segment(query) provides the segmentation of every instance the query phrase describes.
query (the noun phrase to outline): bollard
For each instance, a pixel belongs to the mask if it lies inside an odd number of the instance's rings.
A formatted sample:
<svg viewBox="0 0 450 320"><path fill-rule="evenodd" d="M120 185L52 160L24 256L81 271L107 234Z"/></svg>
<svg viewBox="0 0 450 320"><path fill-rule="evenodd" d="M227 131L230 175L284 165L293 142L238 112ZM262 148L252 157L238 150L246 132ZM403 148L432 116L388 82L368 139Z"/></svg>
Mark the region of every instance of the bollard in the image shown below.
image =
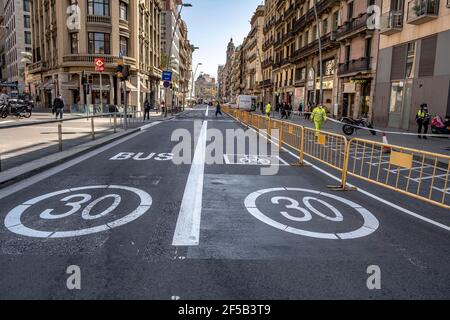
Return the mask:
<svg viewBox="0 0 450 320"><path fill-rule="evenodd" d="M279 129L279 152L281 152L283 145L283 123L281 123L281 125Z"/></svg>
<svg viewBox="0 0 450 320"><path fill-rule="evenodd" d="M94 123L94 119L92 116L91 121L91 125L92 133L91 131L92 136L92 140L95 140L95 130Z"/></svg>
<svg viewBox="0 0 450 320"><path fill-rule="evenodd" d="M113 123L114 133L117 133L117 116L115 112L113 118Z"/></svg>
<svg viewBox="0 0 450 320"><path fill-rule="evenodd" d="M58 140L59 152L63 151L62 150L62 123L60 123L62 122L58 123Z"/></svg>

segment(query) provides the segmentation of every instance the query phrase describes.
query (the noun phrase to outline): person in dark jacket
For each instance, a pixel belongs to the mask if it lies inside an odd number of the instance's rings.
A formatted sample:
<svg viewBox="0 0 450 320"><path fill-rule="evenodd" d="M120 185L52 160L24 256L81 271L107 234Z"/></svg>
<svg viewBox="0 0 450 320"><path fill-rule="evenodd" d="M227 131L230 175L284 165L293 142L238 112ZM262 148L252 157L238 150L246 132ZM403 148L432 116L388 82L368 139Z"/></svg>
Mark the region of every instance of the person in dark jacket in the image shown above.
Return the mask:
<svg viewBox="0 0 450 320"><path fill-rule="evenodd" d="M219 114L222 116L223 116L221 112L221 108L220 103L217 103L216 107L216 111L215 113L216 119Z"/></svg>
<svg viewBox="0 0 450 320"><path fill-rule="evenodd" d="M63 119L64 111L64 101L60 93L55 99L53 103L53 110L55 114L55 118L58 119L58 117L61 119Z"/></svg>
<svg viewBox="0 0 450 320"><path fill-rule="evenodd" d="M148 99L147 98L144 104L144 120L150 120L150 113L151 107L150 103Z"/></svg>

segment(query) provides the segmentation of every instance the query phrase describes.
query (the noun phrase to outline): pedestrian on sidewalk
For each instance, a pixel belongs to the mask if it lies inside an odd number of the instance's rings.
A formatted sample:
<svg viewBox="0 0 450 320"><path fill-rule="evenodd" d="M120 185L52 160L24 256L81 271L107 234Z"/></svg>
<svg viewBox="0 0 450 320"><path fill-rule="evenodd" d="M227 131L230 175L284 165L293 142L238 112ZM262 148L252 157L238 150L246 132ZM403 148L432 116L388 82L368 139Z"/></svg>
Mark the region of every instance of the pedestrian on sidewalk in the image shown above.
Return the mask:
<svg viewBox="0 0 450 320"><path fill-rule="evenodd" d="M306 105L304 116L305 120L309 120L311 117L312 106L312 102L310 101L309 100L307 107Z"/></svg>
<svg viewBox="0 0 450 320"><path fill-rule="evenodd" d="M215 113L216 119L220 113L221 116L223 116L222 112L221 114L221 106L219 102L218 102L216 106L216 111Z"/></svg>
<svg viewBox="0 0 450 320"><path fill-rule="evenodd" d="M322 105L318 105L313 111L311 115L311 121L313 121L315 125L316 131L321 131L322 125L327 119L326 110Z"/></svg>
<svg viewBox="0 0 450 320"><path fill-rule="evenodd" d="M53 103L53 110L55 114L55 119L59 119L57 118L63 119L64 112L64 108L65 104L61 94L59 94L55 99Z"/></svg>
<svg viewBox="0 0 450 320"><path fill-rule="evenodd" d="M421 139L422 137L421 133L423 132L425 134L422 139L427 139L427 136L425 136L428 132L428 128L430 123L431 117L428 111L428 107L426 103L422 103L416 115L416 121L418 125L418 138Z"/></svg>
<svg viewBox="0 0 450 320"><path fill-rule="evenodd" d="M144 121L146 120L150 120L150 111L151 107L150 103L148 99L147 98L144 104Z"/></svg>
<svg viewBox="0 0 450 320"><path fill-rule="evenodd" d="M287 105L284 101L281 105L280 110L281 118L279 119L283 119L283 118L287 119Z"/></svg>
<svg viewBox="0 0 450 320"><path fill-rule="evenodd" d="M287 113L287 119L290 119L291 118L292 110L292 105L289 101L289 103L287 103L287 111L286 109Z"/></svg>
<svg viewBox="0 0 450 320"><path fill-rule="evenodd" d="M267 118L270 118L271 110L271 106L270 102L268 102L265 109L265 113Z"/></svg>

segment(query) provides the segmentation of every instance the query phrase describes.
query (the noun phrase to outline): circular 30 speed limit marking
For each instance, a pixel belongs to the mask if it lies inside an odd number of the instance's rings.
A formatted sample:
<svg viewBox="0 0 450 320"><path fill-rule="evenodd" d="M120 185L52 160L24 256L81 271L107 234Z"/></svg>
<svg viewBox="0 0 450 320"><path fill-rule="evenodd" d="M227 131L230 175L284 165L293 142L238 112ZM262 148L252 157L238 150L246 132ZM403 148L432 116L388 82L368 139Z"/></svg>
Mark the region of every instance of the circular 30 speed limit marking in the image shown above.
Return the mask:
<svg viewBox="0 0 450 320"><path fill-rule="evenodd" d="M46 194L27 201L11 210L7 215L4 221L5 226L12 232L24 236L39 238L65 238L86 235L109 230L129 223L137 219L150 209L152 202L152 197L147 193L139 189L124 186L112 185L104 185L100 186L91 186L62 190ZM93 220L105 216L116 209L120 202L120 196L111 194L98 199L88 204L92 197L86 194L80 194L72 195L75 192L91 190L106 189L109 191L122 190L131 192L138 196L140 203L133 211L119 219L97 226L78 230L60 231L47 231L31 229L23 224L21 218L25 211L31 207L47 199L57 196L67 196L61 200L65 202L67 207L72 207L72 210L65 214L58 215L53 213L53 209L46 209L40 216L41 219L53 220L62 219L73 214L79 214L84 220ZM110 197L115 200L112 206L101 214L97 215L89 215L92 208L103 199ZM76 202L68 202L74 198L83 198L83 200ZM81 204L87 205L81 214Z"/></svg>
<svg viewBox="0 0 450 320"><path fill-rule="evenodd" d="M375 216L366 209L359 205L347 199L330 194L310 189L292 188L272 188L257 191L247 196L245 200L245 207L255 218L273 227L289 233L310 237L324 239L354 239L364 237L370 235L378 229L379 223ZM298 212L303 212L304 218L295 218L286 212L280 212L281 215L293 221L301 221L306 222L312 219L310 210L317 215L328 218L328 220L338 222L343 220L342 216L339 211L330 204L326 203L325 198L336 200L348 207L352 209L363 218L363 225L359 228L355 230L343 233L327 233L310 231L292 227L276 221L267 216L256 207L256 200L261 196L272 192L276 197L272 197L272 203L277 204L279 199L289 199L291 198L279 197L279 195L287 191L300 192L313 195L312 197L304 197L304 202L308 209L299 206L299 204L295 199L290 199L293 204L285 208L298 209ZM310 200L314 200L328 207L337 217L329 217L319 212L310 205Z"/></svg>

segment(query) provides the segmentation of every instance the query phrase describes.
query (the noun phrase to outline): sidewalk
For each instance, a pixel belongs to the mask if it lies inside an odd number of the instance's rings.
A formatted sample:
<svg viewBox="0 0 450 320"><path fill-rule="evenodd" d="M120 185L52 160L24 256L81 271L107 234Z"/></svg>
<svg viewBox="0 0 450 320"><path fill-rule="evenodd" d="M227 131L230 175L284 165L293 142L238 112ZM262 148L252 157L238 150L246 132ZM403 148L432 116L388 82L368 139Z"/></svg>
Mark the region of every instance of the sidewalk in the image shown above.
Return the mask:
<svg viewBox="0 0 450 320"><path fill-rule="evenodd" d="M387 134L389 144L412 148L440 154L450 155L450 139L446 138L430 137L427 139L420 139L415 135ZM382 136L378 133L375 137L368 130L359 130L348 138L355 137L368 140L382 142ZM323 126L321 130L343 135L344 135L342 131L342 125L328 120ZM314 128L314 124L311 122L298 115L292 115L288 121L294 123L310 128ZM412 132L394 128L380 128L376 127L375 129L403 133L410 133ZM280 115L276 114L271 118L280 119ZM257 114L261 114L258 110Z"/></svg>

